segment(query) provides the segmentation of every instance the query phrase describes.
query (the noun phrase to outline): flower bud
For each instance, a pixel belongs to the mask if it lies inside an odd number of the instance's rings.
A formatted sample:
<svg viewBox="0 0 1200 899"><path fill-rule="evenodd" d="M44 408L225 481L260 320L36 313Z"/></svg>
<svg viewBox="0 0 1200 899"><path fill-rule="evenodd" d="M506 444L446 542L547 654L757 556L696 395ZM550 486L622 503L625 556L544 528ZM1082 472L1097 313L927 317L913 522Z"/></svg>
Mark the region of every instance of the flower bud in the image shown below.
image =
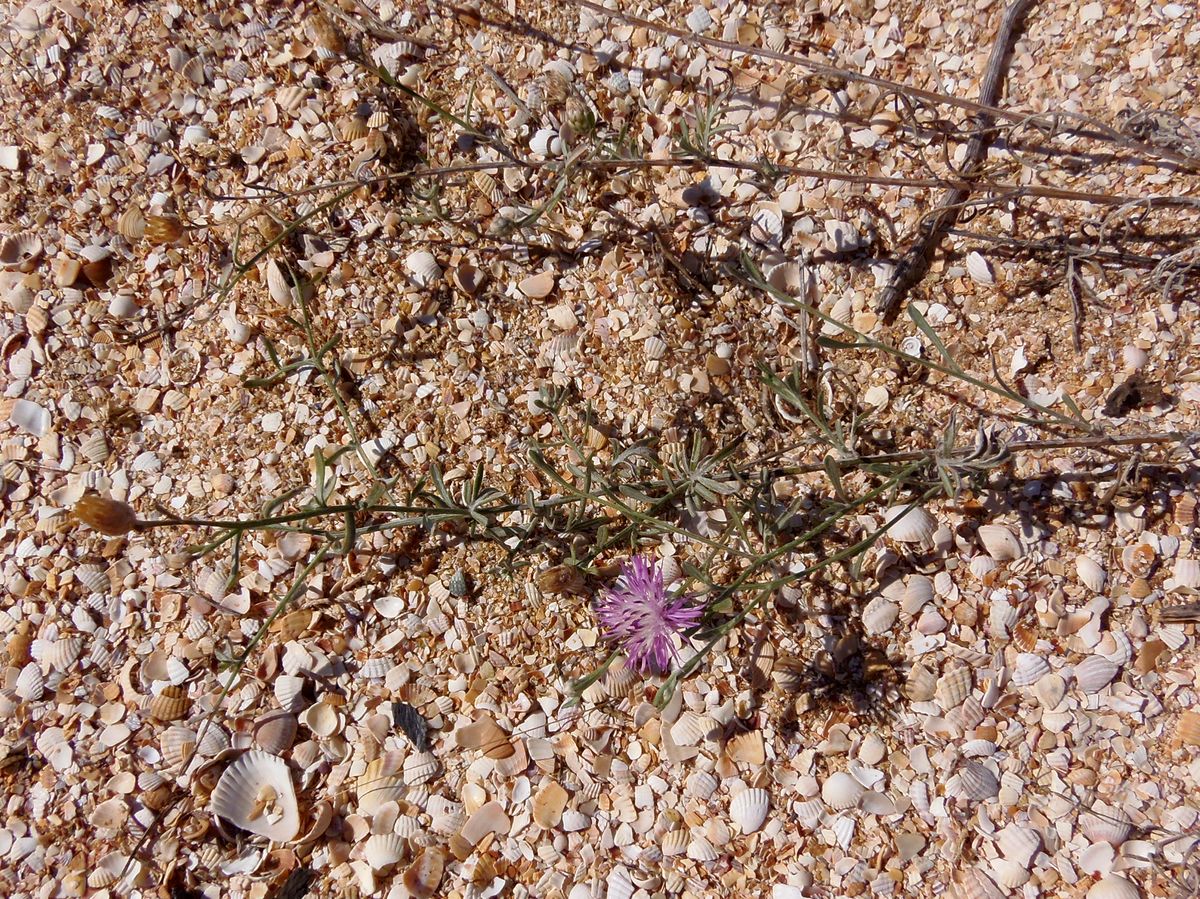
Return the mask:
<svg viewBox="0 0 1200 899"><path fill-rule="evenodd" d="M114 536L122 536L138 527L138 520L134 509L126 503L92 494L84 496L75 504L74 515L81 522L105 535Z"/></svg>

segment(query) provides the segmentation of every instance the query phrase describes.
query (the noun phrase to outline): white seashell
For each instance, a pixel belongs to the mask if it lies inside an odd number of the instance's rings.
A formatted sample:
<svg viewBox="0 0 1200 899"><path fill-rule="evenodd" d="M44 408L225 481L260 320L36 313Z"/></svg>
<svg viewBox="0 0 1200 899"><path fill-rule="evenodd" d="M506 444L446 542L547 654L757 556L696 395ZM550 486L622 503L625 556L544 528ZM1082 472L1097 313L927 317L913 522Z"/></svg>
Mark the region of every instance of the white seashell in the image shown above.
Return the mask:
<svg viewBox="0 0 1200 899"><path fill-rule="evenodd" d="M557 130L552 128L540 128L533 136L530 141L530 150L535 154L546 158L550 158L561 154L563 149L563 142Z"/></svg>
<svg viewBox="0 0 1200 899"><path fill-rule="evenodd" d="M1108 808L1097 808L1083 813L1080 817L1079 824L1082 831L1092 842L1102 842L1118 846L1125 842L1131 832L1132 824L1126 815L1118 809Z"/></svg>
<svg viewBox="0 0 1200 899"><path fill-rule="evenodd" d="M824 820L826 813L826 806L821 800L811 799L802 802L798 802L793 805L793 810L802 825L810 830L816 829Z"/></svg>
<svg viewBox="0 0 1200 899"><path fill-rule="evenodd" d="M1048 662L1043 656L1033 653L1019 653L1017 657L1012 676L1012 683L1016 686L1027 686L1035 683L1042 677L1050 672L1050 666Z"/></svg>
<svg viewBox="0 0 1200 899"><path fill-rule="evenodd" d="M638 888L631 880L630 876L624 868L616 867L608 877L606 885L605 899L631 899ZM568 899L574 899L576 894L573 889ZM594 895L591 890L587 890L586 894L589 898Z"/></svg>
<svg viewBox="0 0 1200 899"><path fill-rule="evenodd" d="M760 244L777 247L781 244L784 234L784 226L782 218L778 210L769 206L760 206L752 213L750 227L750 236L753 241Z"/></svg>
<svg viewBox="0 0 1200 899"><path fill-rule="evenodd" d="M989 866L992 877L999 886L1007 890L1019 889L1029 880L1031 875L1027 866L1006 858L1001 858L990 861Z"/></svg>
<svg viewBox="0 0 1200 899"><path fill-rule="evenodd" d="M988 555L982 554L978 554L972 558L969 567L973 575L977 578L981 580L998 567L998 563Z"/></svg>
<svg viewBox="0 0 1200 899"><path fill-rule="evenodd" d="M1141 894L1137 886L1132 882L1117 874L1109 874L1091 886L1086 894L1086 899L1139 899Z"/></svg>
<svg viewBox="0 0 1200 899"><path fill-rule="evenodd" d="M388 833L386 834L375 834L368 838L364 850L364 858L374 871L385 871L398 862L404 857L406 849L405 840L397 834Z"/></svg>
<svg viewBox="0 0 1200 899"><path fill-rule="evenodd" d="M1003 899L1004 893L987 874L977 868L968 868L963 873L959 885L959 895L965 899Z"/></svg>
<svg viewBox="0 0 1200 899"><path fill-rule="evenodd" d="M963 756L969 758L977 758L988 757L994 754L997 748L995 743L989 740L983 739L976 739L967 741L962 745L961 750Z"/></svg>
<svg viewBox="0 0 1200 899"><path fill-rule="evenodd" d="M652 360L661 359L668 349L667 343L659 337L655 335L647 338L643 345L647 358Z"/></svg>
<svg viewBox="0 0 1200 899"><path fill-rule="evenodd" d="M589 816L575 809L565 809L562 814L560 825L563 831L568 833L584 831L590 826L591 820Z"/></svg>
<svg viewBox="0 0 1200 899"><path fill-rule="evenodd" d="M196 748L196 755L203 757L210 758L218 755L230 748L231 742L229 734L220 725L209 725L199 737L199 742Z"/></svg>
<svg viewBox="0 0 1200 899"><path fill-rule="evenodd" d="M905 613L915 616L925 604L929 603L933 599L934 591L933 582L927 577L923 575L914 575L907 580L901 603L901 607Z"/></svg>
<svg viewBox="0 0 1200 899"><path fill-rule="evenodd" d="M906 506L894 506L887 509L884 514L884 523L895 521L889 527L887 533L894 540L905 543L924 543L929 541L936 529L937 522L932 515L919 506L905 511Z"/></svg>
<svg viewBox="0 0 1200 899"><path fill-rule="evenodd" d="M436 775L439 769L439 765L432 753L428 752L412 754L406 758L403 767L403 773L405 782L410 785L418 785L426 783Z"/></svg>
<svg viewBox="0 0 1200 899"><path fill-rule="evenodd" d="M713 19L707 10L702 6L695 6L687 16L685 20L688 27L693 33L701 34L709 30L713 24Z"/></svg>
<svg viewBox="0 0 1200 899"><path fill-rule="evenodd" d="M959 789L962 796L974 801L985 801L993 798L999 793L999 782L995 774L983 764L978 762L969 762L964 764L958 775L959 779Z"/></svg>
<svg viewBox="0 0 1200 899"><path fill-rule="evenodd" d="M1035 828L1012 823L1005 827L996 837L996 841L1002 855L1007 859L1023 867L1028 867L1041 848L1042 843L1040 834Z"/></svg>
<svg viewBox="0 0 1200 899"><path fill-rule="evenodd" d="M1116 676L1119 670L1116 664L1102 656L1092 655L1075 666L1075 678L1079 689L1085 693L1097 693L1110 683Z"/></svg>
<svg viewBox="0 0 1200 899"><path fill-rule="evenodd" d="M276 302L282 304L290 304L293 298L293 288L289 279L277 261L272 259L267 262L266 269L266 278L270 297Z"/></svg>
<svg viewBox="0 0 1200 899"><path fill-rule="evenodd" d="M924 665L918 663L910 669L906 682L904 692L908 699L913 702L926 702L934 698L937 684L937 678L934 672Z"/></svg>
<svg viewBox="0 0 1200 899"><path fill-rule="evenodd" d="M16 696L20 699L26 701L36 701L42 697L45 687L45 681L37 662L30 662L22 668L17 677L14 689Z"/></svg>
<svg viewBox="0 0 1200 899"><path fill-rule="evenodd" d="M934 698L945 712L959 707L971 693L973 686L973 673L969 667L963 666L950 670L937 681Z"/></svg>
<svg viewBox="0 0 1200 899"><path fill-rule="evenodd" d="M689 832L683 829L671 831L663 835L660 848L664 857L670 857L682 855L686 852L688 844L691 838Z"/></svg>
<svg viewBox="0 0 1200 899"><path fill-rule="evenodd" d="M239 757L223 772L212 794L210 806L214 815L227 820L239 828L277 842L286 842L295 838L300 831L300 818L291 777L286 764L282 759L257 750L252 750Z"/></svg>
<svg viewBox="0 0 1200 899"><path fill-rule="evenodd" d="M835 810L841 810L857 807L865 791L864 787L852 776L844 772L837 772L826 779L821 789L822 799L826 805Z"/></svg>
<svg viewBox="0 0 1200 899"><path fill-rule="evenodd" d="M869 602L862 612L862 622L865 632L869 635L876 636L886 633L896 621L900 611L899 607L884 596L878 596Z"/></svg>
<svg viewBox="0 0 1200 899"><path fill-rule="evenodd" d="M275 697L282 709L293 712L297 711L305 704L302 694L304 686L304 678L286 674L276 676L273 688Z"/></svg>
<svg viewBox="0 0 1200 899"><path fill-rule="evenodd" d="M1024 554L1024 550L1016 536L1008 527L1001 525L981 525L976 533L985 552L997 562L1013 561L1021 558Z"/></svg>
<svg viewBox="0 0 1200 899"><path fill-rule="evenodd" d="M80 452L87 460L95 464L101 464L107 460L110 452L110 446L104 434L97 431L85 439L80 446Z"/></svg>
<svg viewBox="0 0 1200 899"><path fill-rule="evenodd" d="M1180 558L1176 560L1173 569L1173 577L1177 586L1188 588L1195 588L1200 587L1200 561Z"/></svg>
<svg viewBox="0 0 1200 899"><path fill-rule="evenodd" d="M111 887L121 881L123 874L131 880L135 879L140 875L141 865L137 862L130 864L130 858L117 850L108 853L101 858L87 876L87 885L93 889L99 890Z"/></svg>
<svg viewBox="0 0 1200 899"><path fill-rule="evenodd" d="M1107 577L1104 567L1096 560L1086 556L1081 556L1076 558L1076 568L1079 579L1087 588L1096 593L1100 593L1104 587Z"/></svg>
<svg viewBox="0 0 1200 899"><path fill-rule="evenodd" d="M711 773L704 771L696 771L687 778L686 787L689 794L698 799L707 800L715 793L719 785L718 779Z"/></svg>
<svg viewBox="0 0 1200 899"><path fill-rule="evenodd" d="M175 767L182 766L195 749L196 745L197 734L187 727L180 725L172 725L159 736L159 744L163 759L169 767Z"/></svg>
<svg viewBox="0 0 1200 899"><path fill-rule="evenodd" d="M74 664L81 654L84 640L78 636L57 639L51 644L43 654L40 661L52 671L65 672Z"/></svg>
<svg viewBox="0 0 1200 899"><path fill-rule="evenodd" d="M766 820L770 803L770 795L765 789L753 788L741 791L731 799L729 812L730 818L739 828L743 835L749 834L758 830Z"/></svg>
<svg viewBox="0 0 1200 899"><path fill-rule="evenodd" d="M318 702L307 708L299 717L299 721L307 727L315 736L323 738L331 736L338 730L340 723L340 717L336 709L327 702Z"/></svg>
<svg viewBox="0 0 1200 899"><path fill-rule="evenodd" d="M691 710L684 712L672 726L670 731L671 737L678 746L686 747L695 745L710 738L717 727L716 722L708 716L700 714Z"/></svg>
<svg viewBox="0 0 1200 899"><path fill-rule="evenodd" d="M415 283L420 287L428 287L442 277L442 270L433 254L426 251L415 251L406 258L406 266L411 274Z"/></svg>
<svg viewBox="0 0 1200 899"><path fill-rule="evenodd" d="M686 854L688 858L702 862L710 862L715 861L719 856L719 852L703 837L697 836L692 838L687 847Z"/></svg>
<svg viewBox="0 0 1200 899"><path fill-rule="evenodd" d="M830 828L833 833L835 844L844 850L849 848L852 841L856 827L856 823L854 819L848 816L837 816L830 823Z"/></svg>
<svg viewBox="0 0 1200 899"><path fill-rule="evenodd" d="M1016 623L1019 618L1020 610L1006 599L999 597L992 601L989 611L988 621L989 631L992 636L1003 639L1008 637L1011 629Z"/></svg>
<svg viewBox="0 0 1200 899"><path fill-rule="evenodd" d="M8 419L19 428L35 437L41 438L49 432L51 425L51 416L48 410L36 403L23 399L17 399L13 405Z"/></svg>

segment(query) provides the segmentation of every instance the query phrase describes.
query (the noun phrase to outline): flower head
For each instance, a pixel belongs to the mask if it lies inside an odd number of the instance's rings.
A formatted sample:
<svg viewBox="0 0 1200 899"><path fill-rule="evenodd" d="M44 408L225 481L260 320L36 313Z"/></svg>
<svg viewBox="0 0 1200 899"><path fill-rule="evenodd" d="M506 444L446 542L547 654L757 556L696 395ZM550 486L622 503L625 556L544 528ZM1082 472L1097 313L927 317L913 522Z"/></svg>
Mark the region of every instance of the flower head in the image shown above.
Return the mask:
<svg viewBox="0 0 1200 899"><path fill-rule="evenodd" d="M691 595L668 595L658 563L636 556L623 566L616 584L607 590L597 606L597 615L609 638L619 642L627 653L631 666L643 672L666 673L675 650L673 639L676 634L698 624L704 609L693 604Z"/></svg>

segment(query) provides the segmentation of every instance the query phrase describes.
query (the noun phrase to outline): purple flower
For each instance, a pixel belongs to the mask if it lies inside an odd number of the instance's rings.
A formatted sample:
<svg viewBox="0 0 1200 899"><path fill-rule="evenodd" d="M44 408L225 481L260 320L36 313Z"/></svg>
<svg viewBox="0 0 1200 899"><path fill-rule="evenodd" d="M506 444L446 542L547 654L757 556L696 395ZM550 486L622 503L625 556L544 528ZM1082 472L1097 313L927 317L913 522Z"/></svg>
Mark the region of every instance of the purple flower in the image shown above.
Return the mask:
<svg viewBox="0 0 1200 899"><path fill-rule="evenodd" d="M631 666L643 672L666 673L675 650L673 635L699 624L704 609L693 604L691 595L668 595L658 563L636 555L623 567L616 584L607 590L597 605L597 615L609 639L619 642L627 654Z"/></svg>

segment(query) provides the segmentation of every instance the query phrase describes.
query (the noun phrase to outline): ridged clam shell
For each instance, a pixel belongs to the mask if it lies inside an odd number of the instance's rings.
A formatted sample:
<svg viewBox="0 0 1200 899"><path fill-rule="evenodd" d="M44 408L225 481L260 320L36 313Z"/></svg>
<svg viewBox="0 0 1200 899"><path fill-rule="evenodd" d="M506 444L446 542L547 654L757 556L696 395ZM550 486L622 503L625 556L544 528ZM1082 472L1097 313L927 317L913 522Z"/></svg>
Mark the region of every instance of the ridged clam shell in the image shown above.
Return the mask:
<svg viewBox="0 0 1200 899"><path fill-rule="evenodd" d="M1137 886L1132 882L1117 874L1109 874L1091 886L1086 894L1086 899L1139 899L1141 894Z"/></svg>
<svg viewBox="0 0 1200 899"><path fill-rule="evenodd" d="M896 541L906 543L923 543L929 541L937 527L936 519L928 512L919 506L905 511L906 506L892 506L884 512L884 524L900 516L888 529L887 534Z"/></svg>
<svg viewBox="0 0 1200 899"><path fill-rule="evenodd" d="M1104 588L1107 578L1107 574L1103 566L1097 560L1087 556L1079 556L1076 560L1076 570L1080 581L1090 590L1099 594Z"/></svg>
<svg viewBox="0 0 1200 899"><path fill-rule="evenodd" d="M293 712L298 711L304 704L303 692L304 686L304 678L287 674L276 676L273 689L276 699L282 709Z"/></svg>
<svg viewBox="0 0 1200 899"><path fill-rule="evenodd" d="M826 806L822 801L815 799L810 799L802 802L798 802L793 805L793 810L802 826L812 830L817 828L822 822L826 814Z"/></svg>
<svg viewBox="0 0 1200 899"><path fill-rule="evenodd" d="M375 834L368 838L364 850L364 858L374 871L385 871L402 859L406 852L405 839L393 833L387 834Z"/></svg>
<svg viewBox="0 0 1200 899"><path fill-rule="evenodd" d="M292 747L298 728L298 724L295 714L285 710L279 710L262 715L255 723L253 732L255 743L266 752L273 755L280 755Z"/></svg>
<svg viewBox="0 0 1200 899"><path fill-rule="evenodd" d="M689 842L691 838L689 831L680 829L669 832L663 835L660 848L664 857L671 857L685 854Z"/></svg>
<svg viewBox="0 0 1200 899"><path fill-rule="evenodd" d="M1016 686L1028 686L1038 681L1041 677L1050 672L1049 662L1042 656L1034 653L1020 653L1017 657L1012 676L1012 683Z"/></svg>
<svg viewBox="0 0 1200 899"><path fill-rule="evenodd" d="M964 899L1004 899L1004 893L987 874L976 868L969 868L964 871L959 884L959 895Z"/></svg>
<svg viewBox="0 0 1200 899"><path fill-rule="evenodd" d="M181 766L192 752L196 744L197 734L190 729L181 725L173 725L165 730L160 736L159 743L163 758L169 767Z"/></svg>
<svg viewBox="0 0 1200 899"><path fill-rule="evenodd" d="M869 602L862 612L862 622L865 632L869 635L877 636L886 633L896 621L900 611L899 607L884 596L878 596Z"/></svg>
<svg viewBox="0 0 1200 899"><path fill-rule="evenodd" d="M750 238L757 243L770 246L779 246L784 236L784 223L779 211L769 206L761 206L752 213L750 225Z"/></svg>
<svg viewBox="0 0 1200 899"><path fill-rule="evenodd" d="M1004 857L1021 866L1028 867L1041 848L1042 843L1040 833L1033 827L1012 823L1001 830L996 838L997 845Z"/></svg>
<svg viewBox="0 0 1200 899"><path fill-rule="evenodd" d="M358 798L357 809L358 813L364 816L371 816L384 803L402 798L406 792L406 786L403 780L397 776L389 775L381 776L377 775L360 777L356 784Z"/></svg>
<svg viewBox="0 0 1200 899"><path fill-rule="evenodd" d="M52 642L43 653L39 661L51 671L65 672L77 661L81 654L84 643L83 638L79 636L69 636L60 638Z"/></svg>
<svg viewBox="0 0 1200 899"><path fill-rule="evenodd" d="M671 736L677 746L693 746L708 739L717 727L716 722L710 717L691 710L683 713L671 728Z"/></svg>
<svg viewBox="0 0 1200 899"><path fill-rule="evenodd" d="M158 694L149 698L146 704L146 711L152 717L161 721L176 721L186 717L191 705L186 689L172 685L166 687Z"/></svg>
<svg viewBox="0 0 1200 899"><path fill-rule="evenodd" d="M1098 655L1092 655L1076 665L1074 670L1077 686L1085 693L1095 693L1100 691L1115 678L1119 670L1118 666L1110 660Z"/></svg>
<svg viewBox="0 0 1200 899"><path fill-rule="evenodd" d="M36 662L30 662L20 670L13 690L19 699L27 701L35 701L42 697L45 686L45 681L41 671Z"/></svg>
<svg viewBox="0 0 1200 899"><path fill-rule="evenodd" d="M852 776L844 772L836 772L826 779L821 788L821 796L824 803L833 810L842 810L857 807L865 791L864 787Z"/></svg>
<svg viewBox="0 0 1200 899"><path fill-rule="evenodd" d="M426 783L438 774L439 765L432 753L427 752L415 753L406 758L403 767L403 773L405 782L410 785L417 785Z"/></svg>
<svg viewBox="0 0 1200 899"><path fill-rule="evenodd" d="M919 662L911 667L905 685L905 694L911 702L925 702L934 698L938 681L935 672Z"/></svg>
<svg viewBox="0 0 1200 899"><path fill-rule="evenodd" d="M86 438L80 445L80 451L84 458L93 463L100 464L106 461L111 450L108 442L104 434L97 432Z"/></svg>
<svg viewBox="0 0 1200 899"><path fill-rule="evenodd" d="M228 732L221 726L210 723L199 736L199 742L197 746L197 755L207 758L215 757L230 748L231 742Z"/></svg>
<svg viewBox="0 0 1200 899"><path fill-rule="evenodd" d="M969 567L973 575L981 580L997 569L998 563L988 555L984 554L978 554L972 558Z"/></svg>
<svg viewBox="0 0 1200 899"><path fill-rule="evenodd" d="M442 270L435 257L427 251L415 251L407 257L405 263L415 283L421 287L428 287L437 281L442 276Z"/></svg>
<svg viewBox="0 0 1200 899"><path fill-rule="evenodd" d="M1132 824L1124 813L1117 809L1105 808L1099 808L1083 813L1080 817L1080 828L1087 837L1094 842L1104 842L1119 847L1128 837L1132 828Z"/></svg>
<svg viewBox="0 0 1200 899"><path fill-rule="evenodd" d="M986 553L997 562L1013 561L1023 557L1024 551L1016 535L1007 527L1003 525L981 525L977 532L980 543Z"/></svg>
<svg viewBox="0 0 1200 899"><path fill-rule="evenodd" d="M1020 864L1010 859L1000 858L990 862L988 866L993 880L1002 888L1006 890L1015 890L1023 886L1030 878L1031 874L1026 865Z"/></svg>
<svg viewBox="0 0 1200 899"><path fill-rule="evenodd" d="M93 889L105 889L119 882L129 863L129 857L117 850L106 854L98 861L87 877L87 885ZM129 866L129 873L135 876L141 868L136 862Z"/></svg>
<svg viewBox="0 0 1200 899"><path fill-rule="evenodd" d="M1134 653L1133 645L1129 638L1122 632L1110 632L1105 633L1095 648L1096 654L1102 656L1119 667L1123 667L1132 660Z"/></svg>
<svg viewBox="0 0 1200 899"><path fill-rule="evenodd" d="M719 857L719 853L708 840L701 836L695 836L689 842L686 853L687 857L694 860L702 862L710 862L714 861Z"/></svg>
<svg viewBox="0 0 1200 899"><path fill-rule="evenodd" d="M999 793L999 782L995 774L983 764L978 762L968 762L959 770L959 788L962 795L973 801L983 801L994 798Z"/></svg>
<svg viewBox="0 0 1200 899"><path fill-rule="evenodd" d="M695 771L687 778L686 785L687 792L694 797L701 800L707 800L715 793L719 785L718 779L711 772L701 771Z"/></svg>
<svg viewBox="0 0 1200 899"><path fill-rule="evenodd" d="M948 711L959 707L971 692L973 685L973 674L970 668L964 666L952 669L938 679L934 697L943 710Z"/></svg>
<svg viewBox="0 0 1200 899"><path fill-rule="evenodd" d="M932 580L924 575L913 575L907 581L901 601L901 607L905 613L915 616L923 606L933 599L934 589Z"/></svg>
<svg viewBox="0 0 1200 899"><path fill-rule="evenodd" d="M755 832L762 826L768 813L770 804L770 796L766 790L758 788L752 788L741 791L733 797L730 803L729 817L740 829L743 835Z"/></svg>
<svg viewBox="0 0 1200 899"><path fill-rule="evenodd" d="M211 812L241 829L277 842L286 842L295 838L300 831L300 818L292 780L286 764L282 759L253 749L238 758L221 774L210 800Z"/></svg>

